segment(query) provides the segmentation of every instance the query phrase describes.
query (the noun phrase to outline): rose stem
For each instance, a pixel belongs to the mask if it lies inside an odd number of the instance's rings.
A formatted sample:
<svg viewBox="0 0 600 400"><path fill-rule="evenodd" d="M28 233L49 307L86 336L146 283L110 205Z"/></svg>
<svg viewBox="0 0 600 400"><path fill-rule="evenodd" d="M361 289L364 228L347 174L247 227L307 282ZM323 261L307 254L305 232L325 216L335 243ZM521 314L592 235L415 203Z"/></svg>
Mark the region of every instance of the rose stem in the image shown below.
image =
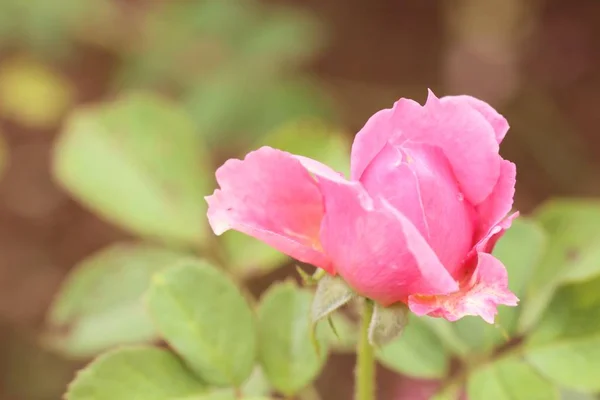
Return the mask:
<svg viewBox="0 0 600 400"><path fill-rule="evenodd" d="M375 367L374 354L374 350L372 346L369 342L369 327L373 314L374 303L371 300L365 299L362 315L362 320L360 330L360 335L357 347L357 359L355 371L355 400L374 400Z"/></svg>

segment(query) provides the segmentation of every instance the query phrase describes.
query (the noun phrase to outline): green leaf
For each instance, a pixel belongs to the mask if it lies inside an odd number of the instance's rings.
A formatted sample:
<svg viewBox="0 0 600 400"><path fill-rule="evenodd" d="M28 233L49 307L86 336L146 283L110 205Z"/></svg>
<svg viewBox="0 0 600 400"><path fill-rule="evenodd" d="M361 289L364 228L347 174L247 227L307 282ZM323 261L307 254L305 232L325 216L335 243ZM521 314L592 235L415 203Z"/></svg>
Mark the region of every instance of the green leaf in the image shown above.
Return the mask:
<svg viewBox="0 0 600 400"><path fill-rule="evenodd" d="M448 387L444 388L439 392L434 395L430 400L461 400L462 394L463 389L462 389L461 385L455 384Z"/></svg>
<svg viewBox="0 0 600 400"><path fill-rule="evenodd" d="M559 342L545 347L540 347L528 350L527 357L528 361L541 373L553 381L563 386L584 391L596 391L600 390L600 382L597 380L600 373L600 336L596 336L577 340L570 340L563 343Z"/></svg>
<svg viewBox="0 0 600 400"><path fill-rule="evenodd" d="M280 149L295 154L311 158L321 162L346 175L349 176L350 158L350 145L345 137L341 132L326 124L315 120L303 120L301 121L293 121L278 127L278 128L262 138L256 143L255 147L259 147L265 145Z"/></svg>
<svg viewBox="0 0 600 400"><path fill-rule="evenodd" d="M203 380L214 385L230 385L239 387L251 374L256 354L256 327L253 313L241 292L231 280L222 272L206 262L197 261L171 268L155 276L147 297L150 311L158 329L165 339Z"/></svg>
<svg viewBox="0 0 600 400"><path fill-rule="evenodd" d="M65 396L65 400L129 400L133 399L156 400L178 400L186 397L199 395L206 390L205 386L190 373L175 355L166 350L150 347L136 347L121 349L109 352L99 357L78 374L75 379L70 385Z"/></svg>
<svg viewBox="0 0 600 400"><path fill-rule="evenodd" d="M529 334L528 341L529 345L545 345L557 341L600 335L600 277L584 283L567 285L558 290L546 312L534 330Z"/></svg>
<svg viewBox="0 0 600 400"><path fill-rule="evenodd" d="M321 161L321 155L327 156L322 161L326 162L336 170L346 173L349 169L349 144L338 130L321 121L330 121L335 120L335 111L331 100L317 82L306 79L296 79L276 82L268 82L259 87L261 102L257 102L246 110L245 116L242 120L256 136L260 137L265 134L269 135L282 129L289 130L288 137L292 137L295 132L305 137L303 146L304 150L310 147L306 144L311 140L315 140L315 151L320 152L320 156L314 158ZM308 133L305 128L316 129L316 133ZM269 144L268 139L261 139L262 143ZM298 137L290 140L298 144ZM324 138L323 133L328 133L330 137ZM335 143L340 147L332 147ZM327 147L326 153L321 151Z"/></svg>
<svg viewBox="0 0 600 400"><path fill-rule="evenodd" d="M560 395L561 400L598 400L597 396L593 394L576 392L577 391L572 391L567 389L563 389L562 391L561 389L561 397Z"/></svg>
<svg viewBox="0 0 600 400"><path fill-rule="evenodd" d="M261 396L249 396L251 397L243 396L241 397L236 395L235 391L231 390L216 390L199 396L195 396L191 398L179 399L180 400L270 400L270 398Z"/></svg>
<svg viewBox="0 0 600 400"><path fill-rule="evenodd" d="M559 399L559 393L558 388L543 378L525 362L515 357L504 358L478 368L472 372L468 379L467 391L470 400L546 400Z"/></svg>
<svg viewBox="0 0 600 400"><path fill-rule="evenodd" d="M351 288L347 285L343 279L338 276L333 276L326 274L319 280L311 308L310 314L313 325L350 301L355 295Z"/></svg>
<svg viewBox="0 0 600 400"><path fill-rule="evenodd" d="M57 0L50 2L43 0L28 0L26 8L20 0L2 0L0 4L0 43L3 48L9 47L18 48L23 52L39 53L41 56L53 58L68 55L68 51L77 39L81 39L80 34L88 28L96 38L105 33L106 28L110 26L114 29L114 20L106 20L116 6L113 2L102 0L87 1L69 0Z"/></svg>
<svg viewBox="0 0 600 400"><path fill-rule="evenodd" d="M208 141L215 146L221 143L224 139L234 137L240 151L244 151L254 143L258 137L279 128L284 124L295 121L303 121L308 119L329 120L333 113L330 102L320 88L313 82L302 80L280 81L273 78L258 79L249 71L238 68L226 68L210 79L194 83L184 97L185 106Z"/></svg>
<svg viewBox="0 0 600 400"><path fill-rule="evenodd" d="M521 320L519 322L519 331L524 332L532 328L543 313L551 299L554 292L559 285L566 282L577 282L592 278L600 274L600 217L600 202L588 200L554 200L541 207L536 213L536 217L548 235L547 250L537 268L533 271L530 285L527 292L527 302L523 303Z"/></svg>
<svg viewBox="0 0 600 400"><path fill-rule="evenodd" d="M279 8L268 14L249 34L241 49L238 62L254 70L263 71L269 71L273 74L280 72L291 64L296 64L313 55L318 47L321 47L324 42L320 24L313 16L296 8L292 9Z"/></svg>
<svg viewBox="0 0 600 400"><path fill-rule="evenodd" d="M508 273L509 287L525 304L524 296L533 270L537 267L545 249L545 239L544 232L535 221L527 218L521 217L514 221L512 226L497 243L493 253L506 267ZM504 343L515 335L517 328L517 323L521 307L511 307L499 306L495 324L491 325L477 317L466 317L451 324L453 328L464 343L469 347L470 351L475 353L492 351L494 347Z"/></svg>
<svg viewBox="0 0 600 400"><path fill-rule="evenodd" d="M326 332L326 340L331 350L338 353L351 353L355 351L358 338L358 331L357 324L351 321L347 316L340 312L329 316L336 332L334 333L332 329L325 327L324 331Z"/></svg>
<svg viewBox="0 0 600 400"><path fill-rule="evenodd" d="M311 293L303 289L298 289L292 281L272 286L262 298L259 309L259 358L264 372L273 386L282 393L291 396L310 383L318 375L325 361L326 354L318 355L311 340L311 332L310 312L312 297Z"/></svg>
<svg viewBox="0 0 600 400"><path fill-rule="evenodd" d="M206 234L206 205L203 198L209 191L209 174L206 167L207 158L203 151L203 143L186 114L169 101L147 94L129 94L112 103L79 109L69 119L55 147L54 173L60 184L81 202L110 221L137 234L185 244L201 244Z"/></svg>
<svg viewBox="0 0 600 400"><path fill-rule="evenodd" d="M152 341L157 338L157 333L141 298L149 286L153 274L165 268L190 259L189 255L153 245L136 243L120 243L99 251L81 262L71 271L52 305L48 315L45 341L54 348L72 357L87 358L117 345Z"/></svg>
<svg viewBox="0 0 600 400"><path fill-rule="evenodd" d="M444 319L425 316L420 318L420 319L426 326L442 343L445 349L454 354L462 358L467 357L470 351L469 344L465 342L458 334L453 324Z"/></svg>
<svg viewBox="0 0 600 400"><path fill-rule="evenodd" d="M600 374L600 277L582 284L571 284L560 289L551 303L539 324L531 334L526 344L526 358L536 369L555 382L565 387L585 391L600 391L600 382L597 378Z"/></svg>
<svg viewBox="0 0 600 400"><path fill-rule="evenodd" d="M400 337L408 322L408 318L409 312L408 308L405 304L401 303L385 307L375 304L373 314L369 326L368 338L371 345L378 347L385 345L395 339Z"/></svg>
<svg viewBox="0 0 600 400"><path fill-rule="evenodd" d="M408 324L405 329L403 335L380 349L377 353L377 357L384 365L393 370L406 375L421 378L441 378L445 376L448 370L449 364L449 355L438 338L419 317L411 315Z"/></svg>
<svg viewBox="0 0 600 400"><path fill-rule="evenodd" d="M252 373L245 383L241 389L241 392L246 396L259 396L268 395L271 391L271 386L261 367L257 365L254 368Z"/></svg>
<svg viewBox="0 0 600 400"><path fill-rule="evenodd" d="M227 258L227 265L229 269L246 277L268 272L283 264L288 258L285 254L252 237L236 231L230 230L223 234L219 239L223 243Z"/></svg>

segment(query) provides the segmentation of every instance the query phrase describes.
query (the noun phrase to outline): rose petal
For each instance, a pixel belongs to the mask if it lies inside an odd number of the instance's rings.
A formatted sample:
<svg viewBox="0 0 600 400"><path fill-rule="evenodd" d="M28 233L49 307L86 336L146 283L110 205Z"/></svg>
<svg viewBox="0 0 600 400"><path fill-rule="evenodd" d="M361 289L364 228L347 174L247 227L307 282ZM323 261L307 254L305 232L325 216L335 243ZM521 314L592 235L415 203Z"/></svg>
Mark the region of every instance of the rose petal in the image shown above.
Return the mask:
<svg viewBox="0 0 600 400"><path fill-rule="evenodd" d="M509 129L509 125L507 120L492 107L488 103L470 96L464 95L457 96L445 96L440 101L461 103L462 102L467 104L482 114L482 115L490 124L494 130L497 142L500 144Z"/></svg>
<svg viewBox="0 0 600 400"><path fill-rule="evenodd" d="M209 207L208 214L209 222L215 234L219 235L228 230L233 229L250 235L303 262L309 263L333 273L334 269L326 255L322 252L319 240L319 233L324 211L322 195L316 182L310 174L294 156L288 153L267 147L263 147L256 151L249 153L243 161L233 159L229 160L217 170L216 176L221 189L216 189L212 196L206 197Z"/></svg>
<svg viewBox="0 0 600 400"><path fill-rule="evenodd" d="M373 299L385 306L399 301L406 300L408 295L415 293L448 293L458 289L458 285L445 269L419 232L409 220L384 201L375 202L358 182L336 181L319 179L319 185L324 196L326 212L321 229L321 242L325 251L336 266L337 271L353 289L362 295Z"/></svg>
<svg viewBox="0 0 600 400"><path fill-rule="evenodd" d="M401 213L409 219L427 241L447 270L452 274L459 269L465 257L473 245L473 236L476 219L475 211L460 192L451 168L444 154L439 148L429 145L407 144L402 148L397 148L387 143L362 175L361 181L371 196L384 198Z"/></svg>
<svg viewBox="0 0 600 400"><path fill-rule="evenodd" d="M477 241L488 233L490 229L498 224L510 211L512 207L515 192L516 174L516 166L511 162L506 160L502 160L499 178L492 192L484 202L477 206L477 213L479 217L479 224L478 231L476 235Z"/></svg>
<svg viewBox="0 0 600 400"><path fill-rule="evenodd" d="M429 239L429 231L417 175L407 161L407 155L397 148L393 146L388 142L369 165L362 175L360 182L372 198L382 198L408 218L419 231L424 238Z"/></svg>
<svg viewBox="0 0 600 400"><path fill-rule="evenodd" d="M493 325L498 305L516 306L519 300L508 288L508 279L505 267L498 259L487 253L477 253L478 264L469 283L459 291L448 295L428 296L416 295L410 296L408 304L411 311L418 315L426 315L445 318L449 321L455 321L467 315L479 316L487 322Z"/></svg>
<svg viewBox="0 0 600 400"><path fill-rule="evenodd" d="M362 129L356 134L351 151L351 180L360 180L363 173L368 166L389 140L396 134L396 128L393 123L394 108L379 110L380 111L371 116ZM420 108L420 105L414 101L409 99L401 99L393 105L395 109L397 107Z"/></svg>
<svg viewBox="0 0 600 400"><path fill-rule="evenodd" d="M333 180L344 179L343 174L340 173L334 170L330 167L318 161L303 156L295 155L294 157L301 163L303 167L311 173L318 176Z"/></svg>
<svg viewBox="0 0 600 400"><path fill-rule="evenodd" d="M488 197L497 182L500 172L500 158L498 154L499 147L494 130L481 113L464 101L440 100L430 90L426 104L422 106L412 100L401 99L395 103L392 110L383 110L374 115L357 135L352 148L352 179L359 179L370 162L388 141L394 145L401 146L405 143L421 143L440 147L448 159L466 199L474 205L479 204Z"/></svg>
<svg viewBox="0 0 600 400"><path fill-rule="evenodd" d="M497 224L490 228L486 235L474 246L473 252L480 252L491 253L493 250L497 242L511 226L513 220L519 216L519 212L515 212L502 220Z"/></svg>

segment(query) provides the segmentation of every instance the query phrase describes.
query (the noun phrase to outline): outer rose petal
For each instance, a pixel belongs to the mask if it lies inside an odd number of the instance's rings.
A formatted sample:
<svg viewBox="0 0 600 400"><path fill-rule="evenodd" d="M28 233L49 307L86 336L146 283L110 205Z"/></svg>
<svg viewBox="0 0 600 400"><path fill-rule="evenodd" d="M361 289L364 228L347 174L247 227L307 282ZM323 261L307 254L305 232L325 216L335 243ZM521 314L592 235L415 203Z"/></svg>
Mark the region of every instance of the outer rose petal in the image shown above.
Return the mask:
<svg viewBox="0 0 600 400"><path fill-rule="evenodd" d="M294 157L301 163L304 168L314 175L329 179L335 180L340 179L344 179L342 174L334 170L330 167L315 160L303 156L295 155Z"/></svg>
<svg viewBox="0 0 600 400"><path fill-rule="evenodd" d="M428 296L416 295L410 296L408 303L410 310L417 315L427 315L444 318L450 321L455 321L467 315L480 316L488 323L493 324L498 305L516 306L519 300L508 288L508 279L506 270L503 264L489 253L477 253L478 261L477 266L470 281L459 291L448 295Z"/></svg>
<svg viewBox="0 0 600 400"><path fill-rule="evenodd" d="M316 182L298 160L291 154L267 147L263 147L256 151L249 153L243 161L233 159L229 160L217 170L216 176L221 189L216 189L212 196L206 196L209 207L208 214L209 222L215 234L219 235L228 230L233 229L254 237L303 262L310 263L333 274L334 270L328 258L321 249L319 241L319 231L324 212L322 195Z"/></svg>
<svg viewBox="0 0 600 400"><path fill-rule="evenodd" d="M446 96L440 99L444 102L466 103L467 104L481 113L484 118L489 122L494 130L497 142L500 144L509 129L509 125L507 120L492 107L490 105L483 101L467 95L461 95L457 96Z"/></svg>
<svg viewBox="0 0 600 400"><path fill-rule="evenodd" d="M411 222L386 202L375 203L358 182L324 180L320 179L319 183L325 199L326 212L321 229L321 242L325 251L335 265L337 271L353 289L363 296L371 298L385 306L400 301L405 301L410 294L419 293L435 294L448 293L458 290L458 285L445 269L425 240Z"/></svg>
<svg viewBox="0 0 600 400"><path fill-rule="evenodd" d="M384 198L415 225L447 270L452 274L460 267L466 255L473 246L473 235L476 221L474 208L464 198L460 192L451 168L444 154L439 148L429 145L409 144L400 149L387 143L363 174L361 181L371 196Z"/></svg>
<svg viewBox="0 0 600 400"><path fill-rule="evenodd" d="M473 250L475 252L480 252L491 253L493 250L497 242L511 226L513 220L519 216L519 212L516 212L511 215L507 217L496 225L491 228L487 233L475 246Z"/></svg>
<svg viewBox="0 0 600 400"><path fill-rule="evenodd" d="M412 100L401 99L395 103L392 110L383 110L374 115L357 135L352 148L352 179L359 179L367 166L387 141L400 147L405 143L420 143L440 147L448 159L465 197L472 205L477 205L487 198L494 188L500 173L500 158L498 154L499 147L493 128L480 112L465 102L445 101L439 99L430 91L426 104L422 106Z"/></svg>
<svg viewBox="0 0 600 400"><path fill-rule="evenodd" d="M479 225L476 236L476 240L478 240L487 234L491 228L497 225L510 211L512 207L515 192L516 174L516 166L511 162L506 160L502 160L499 178L492 192L484 202L477 206L477 213L479 216Z"/></svg>
<svg viewBox="0 0 600 400"><path fill-rule="evenodd" d="M374 114L366 123L362 129L356 134L351 151L351 180L359 180L367 167L392 136L394 132L392 122L393 109L383 109ZM405 100L409 103L413 100Z"/></svg>

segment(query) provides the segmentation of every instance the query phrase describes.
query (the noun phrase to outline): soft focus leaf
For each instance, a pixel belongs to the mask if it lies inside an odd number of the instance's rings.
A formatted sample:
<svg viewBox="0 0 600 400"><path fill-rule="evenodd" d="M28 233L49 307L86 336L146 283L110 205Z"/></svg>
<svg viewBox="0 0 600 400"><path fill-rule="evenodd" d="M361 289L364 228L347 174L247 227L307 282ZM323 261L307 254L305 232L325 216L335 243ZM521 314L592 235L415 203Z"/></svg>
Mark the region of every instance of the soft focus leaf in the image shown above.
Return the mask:
<svg viewBox="0 0 600 400"><path fill-rule="evenodd" d="M279 251L252 237L236 231L230 230L218 238L223 244L226 254L228 268L234 272L246 276L250 276L261 273L265 273L274 269L283 264L289 258Z"/></svg>
<svg viewBox="0 0 600 400"><path fill-rule="evenodd" d="M418 316L411 315L409 322L404 331L403 335L380 349L377 353L377 357L384 365L393 370L409 376L423 378L441 378L445 376L448 370L449 364L449 355L437 337Z"/></svg>
<svg viewBox="0 0 600 400"><path fill-rule="evenodd" d="M72 357L85 358L120 344L130 344L150 341L158 336L141 298L149 286L153 274L167 267L173 266L188 259L188 255L152 245L128 243L114 245L94 254L77 265L71 272L53 303L48 315L46 339L49 345Z"/></svg>
<svg viewBox="0 0 600 400"><path fill-rule="evenodd" d="M565 282L576 282L592 278L600 274L600 217L600 203L589 200L554 200L544 205L537 211L535 216L548 235L547 250L537 268L532 275L532 280L527 292L527 301L523 303L521 320L519 322L519 330L523 332L531 328L540 317L550 301L554 292L559 285Z"/></svg>
<svg viewBox="0 0 600 400"><path fill-rule="evenodd" d="M76 0L54 0L50 2L43 0L1 0L0 5L0 44L9 47L16 45L21 46L45 56L55 57L65 55L68 48L73 45L82 28L93 26L101 27L114 21L106 20L115 4L107 0L84 1ZM101 29L98 33L103 33Z"/></svg>
<svg viewBox="0 0 600 400"><path fill-rule="evenodd" d="M335 119L335 110L331 100L317 82L305 78L305 79L288 80L266 83L260 87L260 102L252 102L248 108L242 121L243 125L248 127L257 137L277 130L282 127L294 130L294 123L297 123L296 128L309 126L321 132L314 132L317 149L325 143L322 132L326 130L329 134L328 140L337 144L340 148L329 147L330 154L326 155L331 158L332 166L342 172L349 170L348 163L349 150L345 153L343 149L349 149L349 145L339 134L334 133L332 128L315 122L311 123L306 121L331 121Z"/></svg>
<svg viewBox="0 0 600 400"><path fill-rule="evenodd" d="M214 390L208 393L201 395L183 399L177 399L180 400L270 400L270 397L256 396L243 396L241 397L237 395L234 390L226 390Z"/></svg>
<svg viewBox="0 0 600 400"><path fill-rule="evenodd" d="M320 88L303 79L288 80L283 73L311 57L324 41L316 19L301 10L266 7L259 3L240 0L206 0L193 2L159 2L150 7L141 24L141 41L128 56L125 69L119 76L120 84L128 87L144 85L172 88L180 93L187 108L205 137L215 144L232 135L244 133L236 138L240 148L250 144L256 136L263 134L290 120L299 120L312 117L331 118L331 105Z"/></svg>
<svg viewBox="0 0 600 400"><path fill-rule="evenodd" d="M597 378L600 374L600 277L591 281L580 284L572 284L564 287L559 290L540 322L529 338L526 345L526 359L541 373L562 386L584 391L600 391L600 382Z"/></svg>
<svg viewBox="0 0 600 400"><path fill-rule="evenodd" d="M41 129L50 128L57 124L73 101L73 89L69 81L47 67L33 60L24 58L15 58L3 62L0 71L0 112L3 116L11 119L26 127Z"/></svg>
<svg viewBox="0 0 600 400"><path fill-rule="evenodd" d="M306 290L297 288L293 282L286 282L272 286L262 298L258 312L259 316L259 358L264 371L272 385L280 392L290 396L296 393L311 382L319 373L324 363L326 356L325 351L318 355L311 340L311 331L310 310L313 295Z"/></svg>
<svg viewBox="0 0 600 400"><path fill-rule="evenodd" d="M351 288L347 285L343 279L338 276L333 276L326 274L318 281L317 287L310 312L310 316L314 325L324 317L326 317L350 301L355 295Z"/></svg>
<svg viewBox="0 0 600 400"><path fill-rule="evenodd" d="M159 331L165 339L203 380L214 385L227 385L240 386L251 374L256 354L256 342L255 319L253 313L241 292L225 274L206 262L199 262L186 263L167 270L154 276L147 298L151 314Z"/></svg>
<svg viewBox="0 0 600 400"><path fill-rule="evenodd" d="M242 71L232 68L220 70L218 75L208 81L194 83L184 97L185 106L207 139L212 143L225 140L233 134L238 134L235 139L239 142L240 150L244 150L259 137L278 128L286 123L313 119L326 120L331 119L333 113L330 105L324 94L314 83L305 81L281 81L268 77L261 79L254 78L249 71Z"/></svg>
<svg viewBox="0 0 600 400"><path fill-rule="evenodd" d="M385 307L375 304L372 318L370 322L368 335L370 344L377 347L383 346L395 339L399 338L404 330L408 322L409 311L406 305L401 303Z"/></svg>
<svg viewBox="0 0 600 400"><path fill-rule="evenodd" d="M443 389L439 392L434 395L430 400L462 400L461 395L463 391L460 385L452 385Z"/></svg>
<svg viewBox="0 0 600 400"><path fill-rule="evenodd" d="M599 397L592 394L578 392L566 389L562 389L564 390L561 390L561 394L560 399L563 400L597 400L598 398Z"/></svg>
<svg viewBox="0 0 600 400"><path fill-rule="evenodd" d="M350 320L347 316L340 312L329 316L332 324L335 328L335 332L327 326L323 327L326 333L326 339L329 344L330 349L335 352L342 353L351 353L355 351L358 338L358 328L356 323Z"/></svg>
<svg viewBox="0 0 600 400"><path fill-rule="evenodd" d="M444 319L425 316L426 317L421 317L421 321L425 324L428 329L437 336L442 343L445 349L454 354L462 358L467 357L470 351L470 344L465 342L463 338L458 335L458 333L453 324Z"/></svg>
<svg viewBox="0 0 600 400"><path fill-rule="evenodd" d="M241 389L241 392L246 396L259 396L268 395L271 391L271 386L265 374L260 366L255 366L250 376Z"/></svg>
<svg viewBox="0 0 600 400"><path fill-rule="evenodd" d="M206 390L204 385L194 377L190 373L177 357L169 351L150 347L136 347L116 350L102 355L79 373L68 389L65 400L130 400L134 399L155 400L179 400L187 397L198 396Z"/></svg>
<svg viewBox="0 0 600 400"><path fill-rule="evenodd" d="M249 34L241 49L240 63L255 70L273 73L277 72L284 67L289 67L295 65L313 55L316 49L323 45L324 36L319 23L310 15L299 9L279 7L273 9Z"/></svg>
<svg viewBox="0 0 600 400"><path fill-rule="evenodd" d="M261 138L254 147L259 147L264 145L280 149L291 153L308 157L319 161L348 176L350 164L350 145L345 137L338 131L322 122L306 120L302 121L291 122L280 127L269 134Z"/></svg>
<svg viewBox="0 0 600 400"><path fill-rule="evenodd" d="M56 146L54 165L54 173L59 182L80 201L109 220L135 233L190 244L200 244L206 235L206 205L203 198L208 192L209 174L206 167L207 158L203 151L203 144L186 114L170 102L150 95L135 94L126 96L112 103L79 110L71 117Z"/></svg>
<svg viewBox="0 0 600 400"><path fill-rule="evenodd" d="M559 399L559 393L558 388L542 377L526 363L516 357L512 357L498 360L478 368L469 376L467 389L469 400L547 400Z"/></svg>

